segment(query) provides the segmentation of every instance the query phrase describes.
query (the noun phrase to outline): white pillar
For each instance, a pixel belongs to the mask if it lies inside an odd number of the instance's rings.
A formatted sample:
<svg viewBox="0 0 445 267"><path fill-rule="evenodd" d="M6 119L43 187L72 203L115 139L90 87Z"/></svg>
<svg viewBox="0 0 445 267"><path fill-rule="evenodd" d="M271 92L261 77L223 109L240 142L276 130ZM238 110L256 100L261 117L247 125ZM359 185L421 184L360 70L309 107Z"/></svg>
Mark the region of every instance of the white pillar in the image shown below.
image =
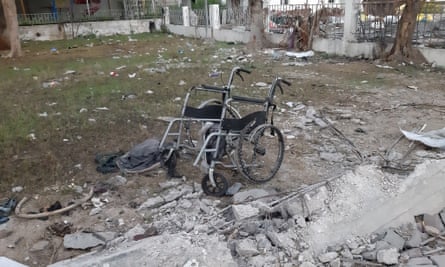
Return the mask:
<svg viewBox="0 0 445 267"><path fill-rule="evenodd" d="M359 1L357 0L346 0L345 3L345 11L344 28L343 41L348 42L352 42L356 40L355 35L354 35L356 31L357 27L357 21L359 14Z"/></svg>
<svg viewBox="0 0 445 267"><path fill-rule="evenodd" d="M165 25L169 25L170 23L170 16L169 7L163 7L164 11L164 23Z"/></svg>
<svg viewBox="0 0 445 267"><path fill-rule="evenodd" d="M190 27L190 18L189 7L187 6L183 6L182 9L183 21L183 25L188 27L189 25Z"/></svg>
<svg viewBox="0 0 445 267"><path fill-rule="evenodd" d="M213 5L209 5L209 13L210 27L213 29L220 29L220 20L219 9L219 5L215 4L211 4Z"/></svg>

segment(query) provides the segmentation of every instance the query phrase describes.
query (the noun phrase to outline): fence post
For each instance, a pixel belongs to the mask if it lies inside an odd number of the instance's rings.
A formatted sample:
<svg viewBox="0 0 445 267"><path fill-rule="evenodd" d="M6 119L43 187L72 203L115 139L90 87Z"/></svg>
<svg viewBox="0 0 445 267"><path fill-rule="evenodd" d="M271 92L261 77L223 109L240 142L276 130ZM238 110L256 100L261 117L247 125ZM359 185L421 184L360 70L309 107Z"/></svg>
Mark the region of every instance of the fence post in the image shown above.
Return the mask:
<svg viewBox="0 0 445 267"><path fill-rule="evenodd" d="M184 6L182 7L183 21L183 25L189 27L190 25L190 17L189 8L188 6Z"/></svg>
<svg viewBox="0 0 445 267"><path fill-rule="evenodd" d="M209 6L210 27L213 29L220 29L220 22L219 9L219 5L217 4L213 4Z"/></svg>
<svg viewBox="0 0 445 267"><path fill-rule="evenodd" d="M343 41L348 42L352 42L356 41L355 34L357 27L357 23L358 7L357 0L346 0L345 3L345 13L344 26Z"/></svg>
<svg viewBox="0 0 445 267"><path fill-rule="evenodd" d="M164 23L165 25L169 25L170 23L170 16L169 7L165 6L164 8L163 6L164 14Z"/></svg>

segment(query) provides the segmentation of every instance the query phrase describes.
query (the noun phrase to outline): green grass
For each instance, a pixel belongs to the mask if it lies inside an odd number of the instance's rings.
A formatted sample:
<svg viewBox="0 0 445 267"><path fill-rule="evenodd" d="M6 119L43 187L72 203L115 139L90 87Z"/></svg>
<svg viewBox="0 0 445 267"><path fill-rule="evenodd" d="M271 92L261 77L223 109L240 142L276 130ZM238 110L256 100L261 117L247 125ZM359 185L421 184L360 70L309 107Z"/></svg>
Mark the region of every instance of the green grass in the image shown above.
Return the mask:
<svg viewBox="0 0 445 267"><path fill-rule="evenodd" d="M179 114L184 96L190 86L202 83L210 69L208 64L220 61L212 58L212 54L220 48L229 48L235 46L224 43L206 45L200 40L171 37L166 34L157 33L126 36L98 37L93 36L71 40L44 42L26 42L22 45L26 55L18 59L8 59L0 65L0 113L0 167L3 171L0 181L0 192L8 192L11 186L20 185L32 191L53 184L63 184L74 179L81 181L90 181L97 178L86 173L95 173L93 158L96 153L126 150L147 138L154 137L160 138L167 124L155 120L160 116L175 116ZM197 103L214 95L198 94L193 96L193 103ZM167 71L163 73L150 73L149 69L166 67ZM80 162L85 169L79 170L73 167ZM110 76L111 71L119 72L118 78ZM134 99L122 99L126 95L136 95ZM54 86L43 86L50 81L56 81ZM177 84L183 79L187 84L181 87ZM158 65L160 53L165 62ZM101 107L107 107L107 111L96 110ZM127 75L135 73L137 77L131 78ZM65 73L74 70L74 75ZM182 101L174 101L179 96ZM124 66L120 71L115 69ZM154 93L148 94L148 89Z"/></svg>

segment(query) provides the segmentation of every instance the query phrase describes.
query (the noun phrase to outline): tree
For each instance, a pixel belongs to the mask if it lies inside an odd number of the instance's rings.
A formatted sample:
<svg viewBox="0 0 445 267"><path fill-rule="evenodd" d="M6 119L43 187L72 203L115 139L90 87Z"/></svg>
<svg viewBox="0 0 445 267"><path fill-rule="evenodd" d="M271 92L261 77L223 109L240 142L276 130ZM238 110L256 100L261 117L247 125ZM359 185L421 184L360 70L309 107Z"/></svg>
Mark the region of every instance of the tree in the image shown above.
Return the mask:
<svg viewBox="0 0 445 267"><path fill-rule="evenodd" d="M248 46L250 49L255 50L261 49L269 45L269 41L267 39L265 35L265 29L263 17L263 1L259 0L249 0L250 15L250 27L251 37Z"/></svg>
<svg viewBox="0 0 445 267"><path fill-rule="evenodd" d="M390 60L411 61L415 63L427 62L423 56L418 49L414 48L412 44L412 41L417 19L417 16L421 10L425 0L404 0L404 4L405 4L401 18L398 23L395 41L392 48L388 54L386 58Z"/></svg>
<svg viewBox="0 0 445 267"><path fill-rule="evenodd" d="M3 40L10 49L10 54L9 52L8 57L14 57L21 56L22 54L21 46L19 36L19 30L15 0L1 0L1 8L3 11L0 15L0 39ZM3 26L1 22L2 20L2 16L4 21ZM0 43L1 46L1 40Z"/></svg>

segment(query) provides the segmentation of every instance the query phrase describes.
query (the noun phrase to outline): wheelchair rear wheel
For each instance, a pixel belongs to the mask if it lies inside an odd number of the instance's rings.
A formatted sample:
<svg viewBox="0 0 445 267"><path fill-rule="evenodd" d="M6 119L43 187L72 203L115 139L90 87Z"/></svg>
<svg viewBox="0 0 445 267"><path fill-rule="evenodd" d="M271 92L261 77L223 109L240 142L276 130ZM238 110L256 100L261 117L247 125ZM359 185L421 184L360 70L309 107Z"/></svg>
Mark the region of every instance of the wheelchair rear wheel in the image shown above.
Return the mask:
<svg viewBox="0 0 445 267"><path fill-rule="evenodd" d="M284 149L284 139L280 130L274 126L269 124L263 124L250 131L247 127L242 131L238 145L237 154L239 167L241 172L247 179L256 183L264 183L272 179L278 171L283 161Z"/></svg>

